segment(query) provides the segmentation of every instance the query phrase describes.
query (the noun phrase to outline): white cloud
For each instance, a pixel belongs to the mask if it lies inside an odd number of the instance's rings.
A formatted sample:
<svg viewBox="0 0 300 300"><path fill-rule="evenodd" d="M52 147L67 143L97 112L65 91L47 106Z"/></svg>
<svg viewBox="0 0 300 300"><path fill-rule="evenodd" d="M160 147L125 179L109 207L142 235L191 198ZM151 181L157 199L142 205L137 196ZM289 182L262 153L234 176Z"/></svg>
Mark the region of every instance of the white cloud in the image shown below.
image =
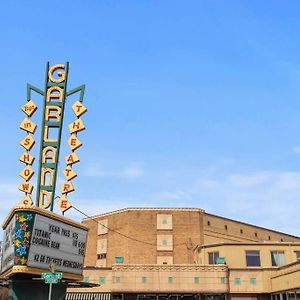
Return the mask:
<svg viewBox="0 0 300 300"><path fill-rule="evenodd" d="M199 194L203 203L204 208L209 212L259 225L296 235L300 235L300 220L297 209L300 202L300 172L278 171L260 171L253 173L241 173L229 174L222 179L210 178L201 178L196 188L193 193L192 198L196 198Z"/></svg>
<svg viewBox="0 0 300 300"><path fill-rule="evenodd" d="M84 170L83 172L85 176L94 177L109 177L130 178L135 178L140 177L144 175L144 170L141 166L135 165L131 165L123 169L115 171L105 170L98 166L91 166Z"/></svg>
<svg viewBox="0 0 300 300"><path fill-rule="evenodd" d="M299 190L300 188L300 172L285 172L278 174L278 175L276 179L278 188L286 190Z"/></svg>
<svg viewBox="0 0 300 300"><path fill-rule="evenodd" d="M24 195L23 193L18 190L18 185L17 183L9 182L3 182L5 183L0 183L0 201L1 205L0 214L0 219L2 223L8 215L10 211L13 207L17 206ZM2 230L0 230L0 240L2 240L2 236L3 234Z"/></svg>
<svg viewBox="0 0 300 300"><path fill-rule="evenodd" d="M293 151L298 154L300 154L300 146L297 146L293 148Z"/></svg>
<svg viewBox="0 0 300 300"><path fill-rule="evenodd" d="M300 220L297 209L300 202L300 172L265 170L258 170L254 172L230 172L224 165L214 172L199 172L198 178L190 178L194 175L173 171L171 181L168 173L159 174L155 173L153 178L148 178L152 173L147 174L147 179L151 184L147 190L129 191L124 190L122 194L117 196L113 193L106 198L94 195L86 199L77 199L75 194L69 199L73 205L89 215L94 215L127 207L196 207L205 209L207 212L277 230L300 236ZM144 169L138 164L133 163L118 170L104 170L98 166L86 170L86 176L122 178L138 178L145 175ZM0 219L4 220L11 208L18 204L23 194L18 191L18 183L0 183L0 196L1 202ZM65 215L80 222L84 216L72 209ZM58 181L62 181L61 177Z"/></svg>
<svg viewBox="0 0 300 300"><path fill-rule="evenodd" d="M137 166L131 166L118 173L117 172L118 176L128 178L133 178L142 176L144 174L144 170L141 167Z"/></svg>
<svg viewBox="0 0 300 300"><path fill-rule="evenodd" d="M143 193L139 196L135 195L130 198L126 195L109 199L81 199L78 202L78 208L90 215L98 214L127 207L194 207L202 208L211 213L261 226L272 229L285 232L296 235L300 235L300 219L296 208L298 205L300 197L300 172L276 171L264 171L226 174L221 180L217 175L213 176L210 174L192 182L187 186L176 184L178 188L163 190L165 191L149 194ZM70 211L70 215L77 218L82 216L74 211ZM73 204L76 206L76 200Z"/></svg>
<svg viewBox="0 0 300 300"><path fill-rule="evenodd" d="M202 174L207 177L208 176L212 176L217 174L222 169L227 168L235 164L236 162L234 159L230 158L224 158L212 163L202 170Z"/></svg>
<svg viewBox="0 0 300 300"><path fill-rule="evenodd" d="M136 206L149 207L196 207L205 209L207 212L277 230L300 236L300 219L296 208L300 202L300 172L265 170L259 170L255 172L228 172L225 174L220 170L217 172L201 172L198 179L188 180L188 176L184 178L180 182L180 173L174 174L171 184L167 183L160 177L160 182L155 188L166 187L162 191L142 192L138 195L133 193L131 198L126 195L118 197L112 196L112 199L92 200L84 205L80 204L84 211L89 211L91 215L97 214L101 212ZM104 176L125 176L141 176L138 169L125 173L125 169L119 172L104 172ZM169 178L167 173L165 178Z"/></svg>
<svg viewBox="0 0 300 300"><path fill-rule="evenodd" d="M22 197L24 194L18 190L18 183L12 183L6 182L8 183L0 183L0 189L1 213L5 210L17 205L20 201Z"/></svg>
<svg viewBox="0 0 300 300"><path fill-rule="evenodd" d="M230 175L227 179L228 183L229 183L234 186L241 188L246 188L264 184L268 182L272 179L272 173L268 172L257 172L259 173L247 174L236 174Z"/></svg>
<svg viewBox="0 0 300 300"><path fill-rule="evenodd" d="M123 198L85 198L75 199L75 198L71 200L72 208L66 212L65 216L79 222L86 217L84 214L90 217L101 214L117 210L128 207L132 207L139 206L135 202L125 197ZM79 212L78 212L75 208L79 210L85 214ZM57 213L61 213L58 211L57 209Z"/></svg>
<svg viewBox="0 0 300 300"><path fill-rule="evenodd" d="M199 186L205 189L215 189L219 184L220 183L216 180L208 179L201 179L199 182Z"/></svg>
<svg viewBox="0 0 300 300"><path fill-rule="evenodd" d="M185 192L180 190L175 190L177 191L167 191L163 192L158 195L156 195L156 198L162 199L173 200L179 200L184 198L185 196Z"/></svg>

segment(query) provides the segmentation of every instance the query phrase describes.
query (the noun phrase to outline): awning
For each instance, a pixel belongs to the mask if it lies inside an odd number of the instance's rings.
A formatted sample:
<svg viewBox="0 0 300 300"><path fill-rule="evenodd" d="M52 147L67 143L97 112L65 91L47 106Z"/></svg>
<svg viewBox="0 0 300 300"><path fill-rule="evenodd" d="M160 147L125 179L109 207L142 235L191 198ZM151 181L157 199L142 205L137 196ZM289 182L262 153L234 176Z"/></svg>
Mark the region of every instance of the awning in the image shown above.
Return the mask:
<svg viewBox="0 0 300 300"><path fill-rule="evenodd" d="M99 293L91 292L67 292L65 300L110 300L111 298L111 294L109 293L103 293L97 292Z"/></svg>

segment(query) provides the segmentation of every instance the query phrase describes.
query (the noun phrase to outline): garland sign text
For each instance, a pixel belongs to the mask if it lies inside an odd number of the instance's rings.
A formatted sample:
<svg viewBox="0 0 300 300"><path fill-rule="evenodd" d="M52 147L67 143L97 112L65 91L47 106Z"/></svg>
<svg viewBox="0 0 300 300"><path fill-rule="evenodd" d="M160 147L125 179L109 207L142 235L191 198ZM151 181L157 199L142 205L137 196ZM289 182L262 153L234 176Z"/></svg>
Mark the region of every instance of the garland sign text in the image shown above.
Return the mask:
<svg viewBox="0 0 300 300"><path fill-rule="evenodd" d="M45 87L43 91L27 83L27 103L20 108L26 115L19 127L27 133L20 143L25 150L20 157L20 161L26 165L19 174L24 181L20 184L19 190L25 193L25 197L21 200L20 205L31 206L33 203L31 196L34 186L29 182L34 174L33 164L35 159L30 152L35 143L34 134L38 126L31 119L38 107L32 99L32 91L36 92L44 97L41 133L40 152L36 196L36 206L45 209L53 210L55 195L55 190L60 149L65 106L65 104L68 96L79 92L78 98L72 106L72 109L76 119L68 125L70 136L68 140L69 149L69 153L65 158L65 166L63 170L63 174L65 178L65 182L61 185L60 198L58 202L60 208L63 213L71 207L71 205L67 198L68 193L74 192L74 187L72 181L77 175L72 166L80 161L75 151L82 145L77 136L78 132L83 131L85 127L81 117L87 110L83 103L83 98L85 89L84 85L67 92L67 85L69 66L68 61L65 65L61 64L54 65L50 67L48 62L46 68L46 74Z"/></svg>

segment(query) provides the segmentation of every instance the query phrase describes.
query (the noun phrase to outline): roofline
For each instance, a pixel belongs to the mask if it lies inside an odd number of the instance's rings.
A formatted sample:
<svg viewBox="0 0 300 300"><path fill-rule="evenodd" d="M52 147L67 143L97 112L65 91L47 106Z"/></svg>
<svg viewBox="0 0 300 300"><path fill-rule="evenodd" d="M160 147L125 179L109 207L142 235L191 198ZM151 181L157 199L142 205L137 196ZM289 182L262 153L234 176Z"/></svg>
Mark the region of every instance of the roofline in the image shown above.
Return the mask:
<svg viewBox="0 0 300 300"><path fill-rule="evenodd" d="M104 217L120 213L131 211L148 211L146 210L155 211L188 211L201 212L208 216L216 217L221 219L226 220L245 225L253 227L258 229L262 229L271 232L287 236L298 239L300 239L300 237L271 229L255 225L241 221L235 220L225 217L209 213L207 213L204 209L198 208L176 208L164 207L166 208L158 207L127 207L129 208L125 208L109 212L96 215L89 218L87 217L82 220L84 221L97 218Z"/></svg>
<svg viewBox="0 0 300 300"><path fill-rule="evenodd" d="M137 211L135 210L143 211L147 210L156 211L190 211L201 212L205 213L205 210L198 208L173 208L167 207L169 208L155 207L128 207L130 208L125 208L109 212L93 216L89 218L87 217L82 220L94 219L97 218L111 215L125 212L130 211Z"/></svg>
<svg viewBox="0 0 300 300"><path fill-rule="evenodd" d="M212 247L229 246L300 246L300 241L298 242L284 242L264 241L262 242L226 242L207 244L199 244L194 247L197 248L208 248Z"/></svg>
<svg viewBox="0 0 300 300"><path fill-rule="evenodd" d="M245 222L231 219L226 217L221 216L212 214L205 212L205 215L209 216L216 217L226 220L241 224L253 227L260 229L261 229L272 232L279 234L282 234L291 237L295 238L300 239L300 237L298 236L296 236L282 232L267 228L256 225L254 225L250 223Z"/></svg>

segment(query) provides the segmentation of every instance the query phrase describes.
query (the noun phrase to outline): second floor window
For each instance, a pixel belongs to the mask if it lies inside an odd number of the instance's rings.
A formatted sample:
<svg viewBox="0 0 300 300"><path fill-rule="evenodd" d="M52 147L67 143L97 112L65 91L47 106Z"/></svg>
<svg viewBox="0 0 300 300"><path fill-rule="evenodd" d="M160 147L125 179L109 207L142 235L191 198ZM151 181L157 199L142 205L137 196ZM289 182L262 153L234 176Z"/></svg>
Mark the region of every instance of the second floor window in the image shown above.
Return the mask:
<svg viewBox="0 0 300 300"><path fill-rule="evenodd" d="M124 258L120 256L115 256L115 263L118 264L122 264L124 262Z"/></svg>
<svg viewBox="0 0 300 300"><path fill-rule="evenodd" d="M284 251L271 251L271 258L272 266L283 266L285 263L285 256Z"/></svg>
<svg viewBox="0 0 300 300"><path fill-rule="evenodd" d="M143 276L142 279L142 283L147 283L147 277Z"/></svg>
<svg viewBox="0 0 300 300"><path fill-rule="evenodd" d="M216 264L217 262L218 257L219 259L219 252L208 252L208 263L211 264Z"/></svg>
<svg viewBox="0 0 300 300"><path fill-rule="evenodd" d="M246 250L246 265L249 267L256 267L261 265L260 260L260 252L257 250Z"/></svg>
<svg viewBox="0 0 300 300"><path fill-rule="evenodd" d="M106 253L100 253L102 254L97 254L97 259L105 259L106 257Z"/></svg>
<svg viewBox="0 0 300 300"><path fill-rule="evenodd" d="M296 256L296 260L299 261L300 261L300 251L295 251Z"/></svg>
<svg viewBox="0 0 300 300"><path fill-rule="evenodd" d="M89 277L87 276L83 278L83 282L88 283L89 283Z"/></svg>
<svg viewBox="0 0 300 300"><path fill-rule="evenodd" d="M101 285L105 284L105 277L104 276L100 276L99 278L99 282Z"/></svg>

